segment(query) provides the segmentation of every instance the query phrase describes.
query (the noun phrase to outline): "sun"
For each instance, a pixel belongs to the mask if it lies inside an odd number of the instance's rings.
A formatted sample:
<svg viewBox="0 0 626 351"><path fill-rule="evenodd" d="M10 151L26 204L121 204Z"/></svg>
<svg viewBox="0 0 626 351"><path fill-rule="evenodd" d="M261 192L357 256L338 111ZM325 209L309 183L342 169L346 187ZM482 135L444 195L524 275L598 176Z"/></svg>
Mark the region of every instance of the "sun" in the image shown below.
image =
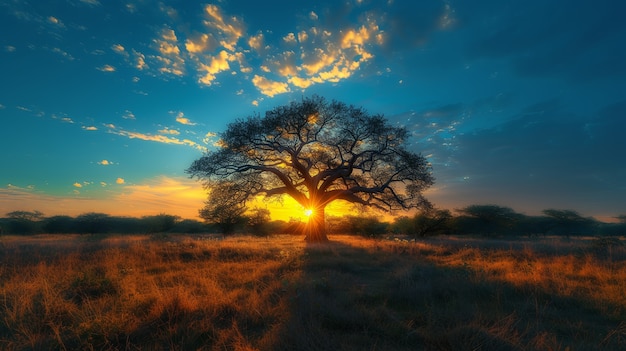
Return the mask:
<svg viewBox="0 0 626 351"><path fill-rule="evenodd" d="M305 209L304 211L304 215L307 217L309 217L313 214L313 210L311 209Z"/></svg>

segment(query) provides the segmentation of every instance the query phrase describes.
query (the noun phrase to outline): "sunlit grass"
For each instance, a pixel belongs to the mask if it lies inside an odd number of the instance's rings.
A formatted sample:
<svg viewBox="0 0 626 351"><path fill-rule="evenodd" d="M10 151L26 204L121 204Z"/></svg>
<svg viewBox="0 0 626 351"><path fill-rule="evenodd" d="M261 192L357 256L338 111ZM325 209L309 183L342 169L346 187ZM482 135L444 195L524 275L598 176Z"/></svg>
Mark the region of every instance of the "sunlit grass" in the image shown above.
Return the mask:
<svg viewBox="0 0 626 351"><path fill-rule="evenodd" d="M3 237L0 241L0 349L17 350L47 349L256 350L420 350L506 349L547 350L625 349L626 345L626 252L623 246L599 245L593 240L480 241L450 238L413 242L365 239L351 236L331 236L331 244L306 245L301 237L279 236L271 238L235 237L224 239L206 236L43 236L33 237Z"/></svg>

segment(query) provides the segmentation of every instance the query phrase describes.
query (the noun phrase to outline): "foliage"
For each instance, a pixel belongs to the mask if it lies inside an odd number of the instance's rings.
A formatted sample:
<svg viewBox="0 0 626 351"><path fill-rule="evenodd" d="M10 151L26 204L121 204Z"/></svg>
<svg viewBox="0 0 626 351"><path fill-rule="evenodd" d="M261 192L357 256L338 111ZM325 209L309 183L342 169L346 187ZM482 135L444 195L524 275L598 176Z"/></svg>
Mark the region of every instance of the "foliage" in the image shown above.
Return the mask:
<svg viewBox="0 0 626 351"><path fill-rule="evenodd" d="M349 216L337 217L332 217L328 218L329 222L329 232L333 233L348 234L354 234L369 237L376 237L386 233L389 228L389 224L381 221L375 216Z"/></svg>
<svg viewBox="0 0 626 351"><path fill-rule="evenodd" d="M39 220L43 218L43 213L39 211L35 210L33 211L13 211L6 214L7 218L22 220L35 221Z"/></svg>
<svg viewBox="0 0 626 351"><path fill-rule="evenodd" d="M584 218L577 211L569 210L547 209L541 212L545 215L553 219L553 224L550 230L554 234L570 236L571 235L583 235L593 233L596 222L591 218Z"/></svg>
<svg viewBox="0 0 626 351"><path fill-rule="evenodd" d="M204 207L199 212L199 216L209 223L217 225L224 235L232 234L235 230L237 226L242 226L245 222L244 214L246 210L245 203L231 194L232 184L227 182L214 183L209 189L209 195Z"/></svg>
<svg viewBox="0 0 626 351"><path fill-rule="evenodd" d="M449 222L452 217L452 215L450 211L446 209L429 208L415 215L413 219L414 227L414 234L421 237L436 235L444 233L449 230Z"/></svg>
<svg viewBox="0 0 626 351"><path fill-rule="evenodd" d="M336 101L327 102L324 98L315 96L267 111L264 117L256 115L229 124L227 130L221 134L220 147L217 151L212 151L193 162L186 172L202 180L209 189L218 187L225 198L219 199L241 204L258 196L290 196L304 207L314 210L314 215L309 219L307 241L326 241L324 214L325 207L334 200L343 200L388 211L421 207L429 205L421 193L433 183L429 164L424 157L408 151L404 145L409 135L405 128L391 126L381 115L369 115L365 110ZM208 203L222 203L215 199L217 192L211 191Z"/></svg>
<svg viewBox="0 0 626 351"><path fill-rule="evenodd" d="M150 233L158 233L167 232L174 228L180 220L179 216L170 215L162 213L154 216L146 216L142 217L142 221L144 225L145 230Z"/></svg>
<svg viewBox="0 0 626 351"><path fill-rule="evenodd" d="M457 218L456 222L457 226L467 228L470 233L479 234L490 236L500 235L504 233L511 233L523 216L517 213L512 208L489 204L487 205L471 205L461 209L456 210L461 214L462 218Z"/></svg>
<svg viewBox="0 0 626 351"><path fill-rule="evenodd" d="M269 227L268 225L271 219L269 210L265 208L258 208L258 207L249 211L248 217L248 221L247 225L251 233L257 236L266 236L270 234Z"/></svg>

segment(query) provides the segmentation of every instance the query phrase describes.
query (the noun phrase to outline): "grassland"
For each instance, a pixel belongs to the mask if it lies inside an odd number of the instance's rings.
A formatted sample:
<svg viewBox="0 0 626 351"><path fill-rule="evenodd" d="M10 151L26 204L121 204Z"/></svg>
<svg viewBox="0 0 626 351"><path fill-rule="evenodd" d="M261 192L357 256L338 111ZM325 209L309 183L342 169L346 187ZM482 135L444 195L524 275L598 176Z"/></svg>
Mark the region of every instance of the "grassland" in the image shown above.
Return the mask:
<svg viewBox="0 0 626 351"><path fill-rule="evenodd" d="M349 236L331 236L331 244L306 245L300 237L280 236L269 238L236 237L219 240L206 236L100 236L45 235L28 237L0 237L0 349L11 350L467 350L626 350L626 249L618 242L594 239L542 239L505 241L448 237L411 242L399 240L373 240Z"/></svg>

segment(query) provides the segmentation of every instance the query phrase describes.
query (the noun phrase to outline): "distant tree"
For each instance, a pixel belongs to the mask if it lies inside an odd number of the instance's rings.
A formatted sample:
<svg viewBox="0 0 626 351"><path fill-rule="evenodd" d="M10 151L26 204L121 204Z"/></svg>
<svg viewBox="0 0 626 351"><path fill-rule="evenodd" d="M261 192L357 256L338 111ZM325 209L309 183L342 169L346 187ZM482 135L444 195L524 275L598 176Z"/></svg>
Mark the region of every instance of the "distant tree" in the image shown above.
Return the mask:
<svg viewBox="0 0 626 351"><path fill-rule="evenodd" d="M449 222L452 217L451 212L446 209L429 208L415 215L413 219L414 229L414 233L418 236L424 237L426 236L439 234L446 230L448 227Z"/></svg>
<svg viewBox="0 0 626 351"><path fill-rule="evenodd" d="M218 150L209 152L192 163L187 172L192 176L203 180L208 188L219 187L232 202L243 203L258 196L290 196L304 207L313 211L306 228L306 240L312 242L327 241L325 222L325 207L335 200L343 200L388 211L423 207L429 204L422 194L433 182L429 164L423 156L408 151L404 146L409 134L405 128L391 126L381 115L370 115L363 110L337 101L328 102L323 98L315 96L267 111L264 117L256 115L231 123L221 137ZM213 190L208 202L214 201L211 197L217 194Z"/></svg>
<svg viewBox="0 0 626 351"><path fill-rule="evenodd" d="M8 218L23 220L35 221L40 220L43 218L43 213L39 211L35 210L33 211L13 211L6 214Z"/></svg>
<svg viewBox="0 0 626 351"><path fill-rule="evenodd" d="M47 233L53 234L66 233L73 233L75 230L75 221L72 217L64 215L59 215L46 218L43 222L43 230Z"/></svg>
<svg viewBox="0 0 626 351"><path fill-rule="evenodd" d="M142 217L142 221L144 225L145 230L152 233L161 233L166 232L172 229L180 219L179 216L164 214L162 213L157 215L151 216L146 216Z"/></svg>
<svg viewBox="0 0 626 351"><path fill-rule="evenodd" d="M391 231L395 234L403 234L410 235L414 233L414 224L413 219L407 216L401 216L394 218L393 222L390 227Z"/></svg>
<svg viewBox="0 0 626 351"><path fill-rule="evenodd" d="M597 223L594 219L584 217L577 212L573 210L546 209L542 211L542 213L555 221L551 227L551 231L556 234L569 236L570 235L591 234L594 230Z"/></svg>
<svg viewBox="0 0 626 351"><path fill-rule="evenodd" d="M232 234L237 226L245 222L244 214L247 209L243 201L231 195L231 191L237 185L227 182L217 182L208 188L209 192L207 200L204 207L199 212L199 216L208 223L217 225L224 235Z"/></svg>
<svg viewBox="0 0 626 351"><path fill-rule="evenodd" d="M253 234L259 236L267 236L269 233L269 227L268 225L271 219L269 210L265 208L260 208L256 207L249 211L247 224Z"/></svg>
<svg viewBox="0 0 626 351"><path fill-rule="evenodd" d="M485 205L470 205L464 208L456 210L462 215L474 219L473 223L465 221L465 229L469 229L472 232L487 235L495 235L509 233L515 226L522 216L510 208L491 204ZM457 224L463 220L457 219ZM475 228L467 228L472 226Z"/></svg>
<svg viewBox="0 0 626 351"><path fill-rule="evenodd" d="M618 220L618 221L622 223L626 223L626 214L622 215L619 215L615 217L614 218Z"/></svg>
<svg viewBox="0 0 626 351"><path fill-rule="evenodd" d="M108 214L91 212L78 215L75 220L76 224L76 228L79 233L90 233L88 234L104 233L108 232L110 228L110 220L111 218Z"/></svg>

